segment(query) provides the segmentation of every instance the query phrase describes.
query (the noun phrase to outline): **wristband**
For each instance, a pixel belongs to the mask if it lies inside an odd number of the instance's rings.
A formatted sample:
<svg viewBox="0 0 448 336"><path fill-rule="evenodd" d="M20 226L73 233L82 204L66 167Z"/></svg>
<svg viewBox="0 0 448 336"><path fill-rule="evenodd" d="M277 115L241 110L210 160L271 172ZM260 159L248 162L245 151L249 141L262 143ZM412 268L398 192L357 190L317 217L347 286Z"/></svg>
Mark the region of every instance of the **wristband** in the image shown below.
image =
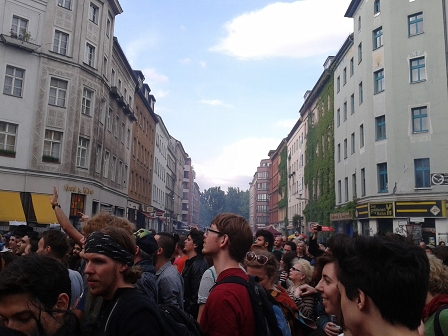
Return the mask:
<svg viewBox="0 0 448 336"><path fill-rule="evenodd" d="M52 208L54 211L55 207L57 207L61 208L61 207L59 203L55 203L57 204L52 204Z"/></svg>

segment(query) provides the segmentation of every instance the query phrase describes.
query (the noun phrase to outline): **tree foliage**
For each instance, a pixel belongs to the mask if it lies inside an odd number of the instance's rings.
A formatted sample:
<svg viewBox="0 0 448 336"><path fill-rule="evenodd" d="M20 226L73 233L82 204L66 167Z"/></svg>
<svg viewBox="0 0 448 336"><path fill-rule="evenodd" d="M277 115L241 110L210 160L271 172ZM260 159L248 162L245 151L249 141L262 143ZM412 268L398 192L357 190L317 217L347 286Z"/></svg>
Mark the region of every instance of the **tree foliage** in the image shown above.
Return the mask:
<svg viewBox="0 0 448 336"><path fill-rule="evenodd" d="M212 220L217 214L225 212L235 213L244 217L248 220L249 218L249 190L243 191L238 188L231 187L230 186L226 192L219 187L212 187L201 193L200 202L201 200L200 215L200 226L201 228L209 226Z"/></svg>

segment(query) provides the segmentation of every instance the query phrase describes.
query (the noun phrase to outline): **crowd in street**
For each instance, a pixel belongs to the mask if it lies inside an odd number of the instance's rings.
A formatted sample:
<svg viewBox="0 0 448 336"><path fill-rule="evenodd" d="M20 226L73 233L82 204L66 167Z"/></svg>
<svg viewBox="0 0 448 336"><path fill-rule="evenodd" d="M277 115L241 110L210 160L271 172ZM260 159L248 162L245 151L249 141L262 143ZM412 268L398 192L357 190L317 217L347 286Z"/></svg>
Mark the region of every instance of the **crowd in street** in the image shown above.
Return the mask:
<svg viewBox="0 0 448 336"><path fill-rule="evenodd" d="M128 220L104 212L89 218L83 215L82 232L77 231L59 206L56 188L50 201L62 230L51 229L39 235L30 226L21 225L3 234L0 255L0 335L118 335L172 335L175 323L169 323L164 312L173 311L182 312L191 334L211 336L261 335L261 327L248 289L238 281L248 283L254 278L280 312L279 327L282 336L311 335L448 335L448 247L419 246L405 237L394 234L379 234L367 237L351 237L337 232L323 244L318 244L319 230L314 226L310 236L275 237L267 230L258 230L254 235L246 220L239 215L227 213L217 215L204 231L192 228L187 236L136 228ZM191 331L192 326L198 328L196 333ZM284 318L285 326L280 325Z"/></svg>

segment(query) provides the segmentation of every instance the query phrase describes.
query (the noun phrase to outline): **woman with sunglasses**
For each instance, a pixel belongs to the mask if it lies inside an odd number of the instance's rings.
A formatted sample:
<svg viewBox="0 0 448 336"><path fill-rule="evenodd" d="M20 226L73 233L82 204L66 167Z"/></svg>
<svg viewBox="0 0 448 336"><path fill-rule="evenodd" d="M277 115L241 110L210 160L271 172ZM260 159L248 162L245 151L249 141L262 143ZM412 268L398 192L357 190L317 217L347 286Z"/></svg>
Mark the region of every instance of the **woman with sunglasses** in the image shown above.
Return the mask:
<svg viewBox="0 0 448 336"><path fill-rule="evenodd" d="M308 284L311 280L313 273L313 268L310 264L310 262L304 259L295 259L292 264L294 265L291 267L289 277L292 281L293 285L287 289L287 291L290 297L295 303L300 311L305 317L309 318L314 319L314 315L315 303L314 296L301 296L301 291L300 287Z"/></svg>

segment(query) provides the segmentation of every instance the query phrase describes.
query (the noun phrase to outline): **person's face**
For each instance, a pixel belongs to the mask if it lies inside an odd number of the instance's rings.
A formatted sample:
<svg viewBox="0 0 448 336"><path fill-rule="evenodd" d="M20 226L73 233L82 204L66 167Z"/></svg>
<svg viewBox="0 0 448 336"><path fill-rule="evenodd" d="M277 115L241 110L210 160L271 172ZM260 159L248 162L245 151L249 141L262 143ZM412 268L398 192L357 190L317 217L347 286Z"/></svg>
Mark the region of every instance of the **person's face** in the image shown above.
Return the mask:
<svg viewBox="0 0 448 336"><path fill-rule="evenodd" d="M274 241L274 246L279 247L281 247L282 243L282 238L280 237L276 237Z"/></svg>
<svg viewBox="0 0 448 336"><path fill-rule="evenodd" d="M11 236L9 242L9 247L13 253L14 252L15 252L17 248L18 239L14 236Z"/></svg>
<svg viewBox="0 0 448 336"><path fill-rule="evenodd" d="M344 317L344 324L346 328L350 330L353 335L362 335L366 333L362 330L362 326L365 324L365 314L361 312L358 306L357 301L357 297L353 298L353 301L347 298L345 288L341 282L339 282L338 287L340 294L341 308L342 314Z"/></svg>
<svg viewBox="0 0 448 336"><path fill-rule="evenodd" d="M22 332L29 336L38 335L39 332L37 323L38 320L42 326L45 335L53 336L61 326L61 321L43 310L39 308L40 303L31 300L29 295L23 293L21 294L16 294L8 295L0 299L0 323L8 328ZM55 304L54 308L58 308ZM69 307L65 307L66 310Z"/></svg>
<svg viewBox="0 0 448 336"><path fill-rule="evenodd" d="M273 278L268 278L264 267L252 267L248 266L247 269L247 274L253 276L257 276L259 280L259 283L267 290L268 290L272 289L273 285Z"/></svg>
<svg viewBox="0 0 448 336"><path fill-rule="evenodd" d="M78 258L81 251L81 246L77 244L75 244L73 248L73 249L72 253L73 257Z"/></svg>
<svg viewBox="0 0 448 336"><path fill-rule="evenodd" d="M194 252L194 248L197 246L193 243L193 240L190 235L188 235L186 241L185 239L184 253L188 254L189 253Z"/></svg>
<svg viewBox="0 0 448 336"><path fill-rule="evenodd" d="M17 246L17 250L16 254L18 255L22 255L25 251L26 248L30 241L28 236L24 236L18 241Z"/></svg>
<svg viewBox="0 0 448 336"><path fill-rule="evenodd" d="M292 247L290 245L286 245L283 247L284 253L290 252L292 251Z"/></svg>
<svg viewBox="0 0 448 336"><path fill-rule="evenodd" d="M298 245L297 243L297 252L303 254L307 251L306 250L303 243L299 243Z"/></svg>
<svg viewBox="0 0 448 336"><path fill-rule="evenodd" d="M206 255L214 255L218 253L219 251L219 244L223 235L221 235L215 232L211 231L207 231L207 232L204 236L204 241L202 253ZM211 224L209 229L219 232L215 224Z"/></svg>
<svg viewBox="0 0 448 336"><path fill-rule="evenodd" d="M341 307L340 306L340 295L338 287L338 281L335 269L335 264L332 262L325 265L322 272L322 277L319 282L315 289L321 292L322 303L325 308L325 312L330 315L335 315L340 316Z"/></svg>
<svg viewBox="0 0 448 336"><path fill-rule="evenodd" d="M24 254L23 252L23 256L31 254L31 244L28 244L25 249Z"/></svg>
<svg viewBox="0 0 448 336"><path fill-rule="evenodd" d="M425 242L419 242L419 246L424 249L426 248L426 246Z"/></svg>
<svg viewBox="0 0 448 336"><path fill-rule="evenodd" d="M38 254L44 255L48 253L49 249L50 249L49 246L45 247L43 246L45 245L44 240L45 239L41 238L38 243L38 250L35 252Z"/></svg>
<svg viewBox="0 0 448 336"><path fill-rule="evenodd" d="M263 236L259 236L257 237L256 237L255 241L255 245L265 248L267 247L267 242L266 244Z"/></svg>
<svg viewBox="0 0 448 336"><path fill-rule="evenodd" d="M112 299L116 290L122 282L123 278L122 272L127 269L127 265L116 261L102 254L96 253L84 253L83 257L86 259L86 266L84 272L87 277L87 281L90 291L93 296L101 296L106 300Z"/></svg>
<svg viewBox="0 0 448 336"><path fill-rule="evenodd" d="M293 266L290 270L289 276L290 278L295 284L300 283L304 283L306 277L304 272L303 271L303 267L301 264L297 263L293 265Z"/></svg>

